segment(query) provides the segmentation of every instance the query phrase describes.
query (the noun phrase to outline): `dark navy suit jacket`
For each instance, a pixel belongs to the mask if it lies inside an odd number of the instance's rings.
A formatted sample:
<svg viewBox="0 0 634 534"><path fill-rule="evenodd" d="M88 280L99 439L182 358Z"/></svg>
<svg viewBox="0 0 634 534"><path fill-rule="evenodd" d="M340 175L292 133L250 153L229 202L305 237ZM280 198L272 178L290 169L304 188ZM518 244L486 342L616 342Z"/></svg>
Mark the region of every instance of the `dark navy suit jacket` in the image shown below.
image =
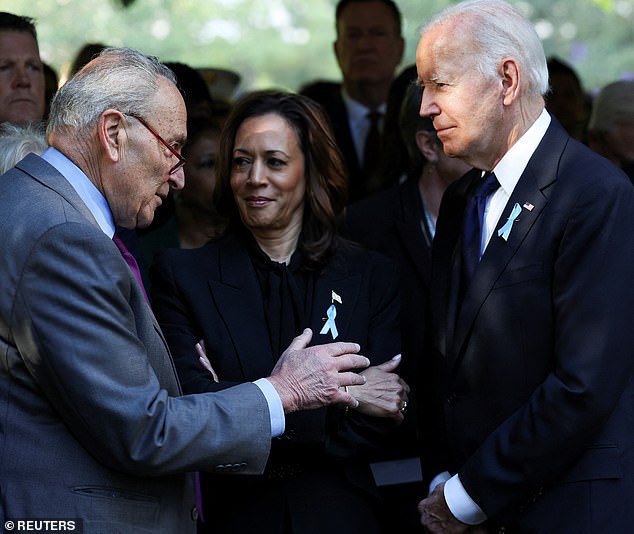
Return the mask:
<svg viewBox="0 0 634 534"><path fill-rule="evenodd" d="M497 227L504 225L515 203L523 207L506 241L494 233L461 304L457 296L461 219L475 176L473 172L451 186L443 200L434 243L431 294L433 310L435 353L446 374L440 376L446 440L439 440L435 460L458 472L464 487L494 523L512 525L520 532L599 533L631 532L634 524L634 327L634 187L620 170L569 137L554 119L515 188Z"/></svg>

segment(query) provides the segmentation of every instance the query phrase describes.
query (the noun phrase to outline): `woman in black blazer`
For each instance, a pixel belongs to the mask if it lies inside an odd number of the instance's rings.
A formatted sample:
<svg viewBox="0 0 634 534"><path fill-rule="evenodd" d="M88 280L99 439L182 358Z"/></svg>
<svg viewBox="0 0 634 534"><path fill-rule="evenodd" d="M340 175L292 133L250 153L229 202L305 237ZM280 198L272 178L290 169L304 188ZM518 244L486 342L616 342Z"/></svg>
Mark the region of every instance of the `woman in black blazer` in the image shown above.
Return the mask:
<svg viewBox="0 0 634 534"><path fill-rule="evenodd" d="M324 408L287 415L284 435L275 439L264 477L224 477L210 473L203 477L204 518L201 532L244 533L260 532L305 534L340 532L366 534L380 531L380 501L368 462L403 416L407 387L392 371L399 362L391 358L400 352L398 317L398 282L393 263L380 255L368 252L336 236L336 219L346 203L344 167L325 117L318 106L305 96L276 92L256 92L237 102L223 132L217 169L218 185L215 193L219 211L229 220L224 237L199 249L161 251L152 273L153 306L172 352L185 394L219 389L267 375L291 340L308 326L313 332L312 345L337 340L355 341L374 366L365 371L368 383L349 389L360 402L358 410ZM201 340L216 377L202 366L194 347Z"/></svg>

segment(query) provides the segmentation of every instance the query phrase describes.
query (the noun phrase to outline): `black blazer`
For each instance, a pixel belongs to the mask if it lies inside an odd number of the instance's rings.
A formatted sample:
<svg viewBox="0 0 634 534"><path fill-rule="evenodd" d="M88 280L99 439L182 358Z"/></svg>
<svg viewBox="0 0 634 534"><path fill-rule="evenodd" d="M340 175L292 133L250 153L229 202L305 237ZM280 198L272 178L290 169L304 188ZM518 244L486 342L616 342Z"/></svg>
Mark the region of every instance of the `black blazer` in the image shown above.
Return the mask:
<svg viewBox="0 0 634 534"><path fill-rule="evenodd" d="M213 481L207 491L217 490L206 502L214 505L207 515L214 518L217 527L245 531L255 526L279 533L278 521L283 521L286 505L297 532L338 531L343 525L357 532L374 529L376 491L367 460L371 453L395 427L390 421L363 417L351 410L348 414L337 408L324 408L287 415L285 435L274 441L265 478ZM278 356L271 353L261 290L245 244L233 233L221 240L196 250L165 250L159 253L151 273L154 309L167 338L185 392L206 391L268 376ZM334 290L343 302L337 305L338 340L354 341L361 345L361 352L375 364L385 361L400 351L398 329L398 282L392 263L382 256L353 249L337 254L323 274L315 282L312 311L307 326L313 330L313 345L333 341L331 333L320 334ZM198 363L193 344L204 338L208 356L221 381L216 385ZM262 526L262 513L266 514L268 526ZM366 516L359 525L359 514Z"/></svg>
<svg viewBox="0 0 634 534"><path fill-rule="evenodd" d="M475 176L474 172L452 185L444 196L434 244L431 295L434 325L436 354L445 369L443 402L448 444L448 469L457 471L466 490L494 522L512 524L521 532L630 532L634 523L634 405L632 310L634 306L634 189L624 174L569 136L554 119L518 183L496 228L503 226L516 202L523 207L507 241L494 233L461 305L457 300L461 218ZM437 456L442 457L442 441Z"/></svg>

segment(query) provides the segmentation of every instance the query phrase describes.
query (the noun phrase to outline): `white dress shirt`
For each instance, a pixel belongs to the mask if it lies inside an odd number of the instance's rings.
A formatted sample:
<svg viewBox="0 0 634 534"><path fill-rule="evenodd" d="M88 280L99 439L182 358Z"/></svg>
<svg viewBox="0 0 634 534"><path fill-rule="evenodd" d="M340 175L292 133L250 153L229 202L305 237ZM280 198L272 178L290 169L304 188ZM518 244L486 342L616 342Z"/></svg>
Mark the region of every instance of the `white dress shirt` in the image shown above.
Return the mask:
<svg viewBox="0 0 634 534"><path fill-rule="evenodd" d="M55 168L70 184L80 197L95 218L103 232L111 239L115 232L115 225L112 214L106 199L80 168L64 155L53 147L49 147L41 157ZM285 426L285 417L281 399L274 387L265 377L254 382L261 390L266 399L269 410L272 438L284 434Z"/></svg>
<svg viewBox="0 0 634 534"><path fill-rule="evenodd" d="M359 163L363 165L365 143L368 132L370 128L370 120L368 115L372 110L349 96L342 87L342 98L347 109L349 125L355 149ZM383 103L375 109L381 114L379 121L379 131L382 131L383 119L385 114L386 104Z"/></svg>

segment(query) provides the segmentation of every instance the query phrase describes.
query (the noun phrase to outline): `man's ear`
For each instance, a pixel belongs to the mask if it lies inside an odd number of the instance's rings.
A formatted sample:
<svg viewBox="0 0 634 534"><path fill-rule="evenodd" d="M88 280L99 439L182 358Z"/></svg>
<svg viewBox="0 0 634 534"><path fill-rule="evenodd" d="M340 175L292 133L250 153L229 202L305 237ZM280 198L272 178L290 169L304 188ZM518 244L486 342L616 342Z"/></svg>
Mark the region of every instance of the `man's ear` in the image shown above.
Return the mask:
<svg viewBox="0 0 634 534"><path fill-rule="evenodd" d="M502 60L500 67L500 73L502 81L503 93L503 101L504 105L509 105L518 97L520 84L521 74L517 63L513 58Z"/></svg>
<svg viewBox="0 0 634 534"><path fill-rule="evenodd" d="M124 123L125 119L122 113L117 110L112 109L108 109L101 114L98 123L98 135L99 141L107 157L113 162L118 162L121 157L122 146L125 135Z"/></svg>

